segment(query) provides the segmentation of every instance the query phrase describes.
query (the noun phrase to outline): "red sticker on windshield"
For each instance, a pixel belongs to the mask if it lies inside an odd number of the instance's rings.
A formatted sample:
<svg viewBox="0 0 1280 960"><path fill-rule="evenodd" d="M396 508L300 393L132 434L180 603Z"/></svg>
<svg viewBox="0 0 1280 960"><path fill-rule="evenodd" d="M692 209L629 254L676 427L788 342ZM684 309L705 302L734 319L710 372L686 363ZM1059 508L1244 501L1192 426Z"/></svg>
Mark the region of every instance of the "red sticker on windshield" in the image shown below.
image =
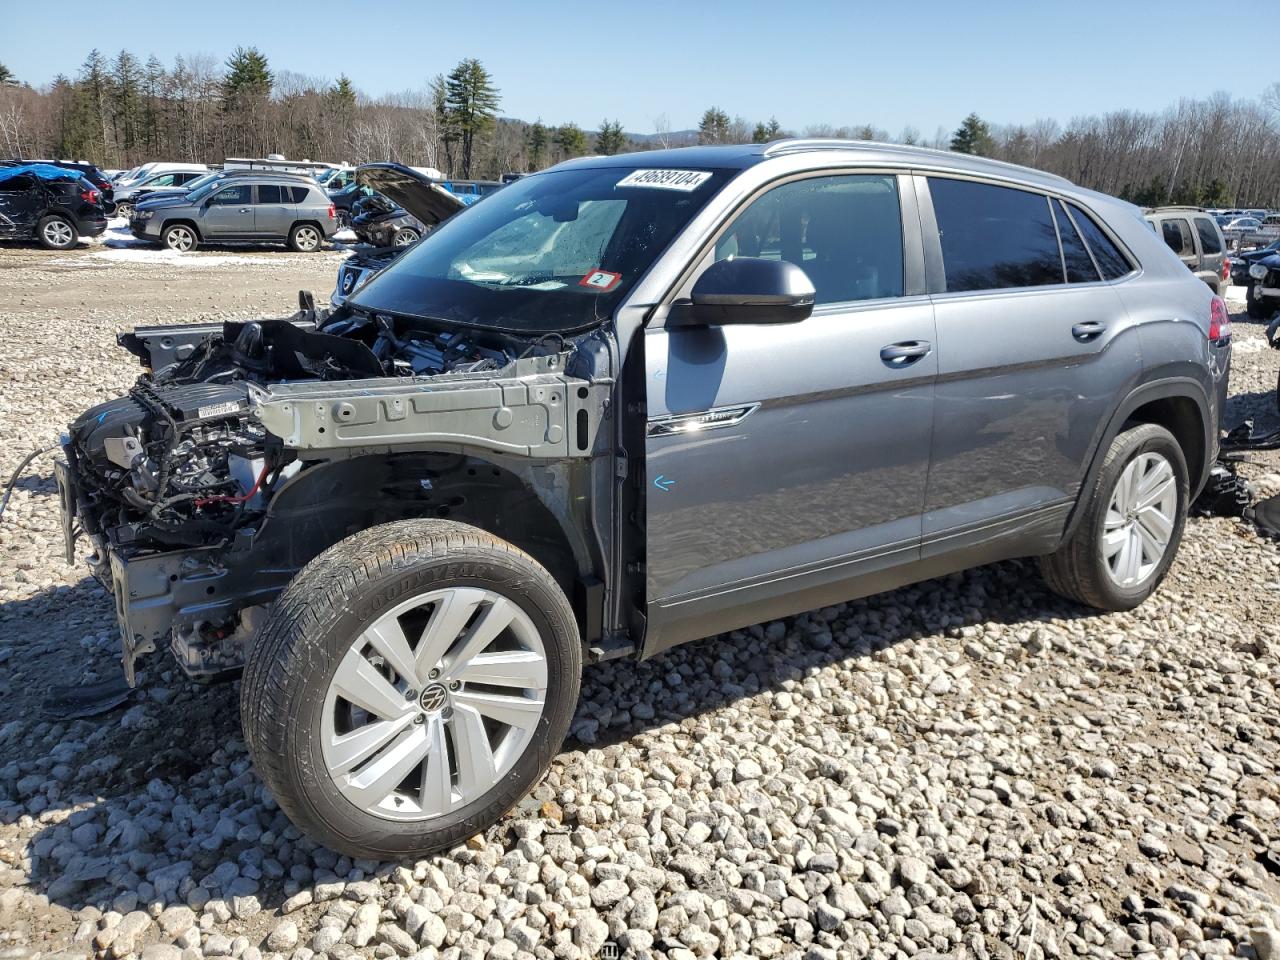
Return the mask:
<svg viewBox="0 0 1280 960"><path fill-rule="evenodd" d="M601 292L607 292L615 287L621 279L621 274L603 270L594 270L586 275L579 281L579 285Z"/></svg>

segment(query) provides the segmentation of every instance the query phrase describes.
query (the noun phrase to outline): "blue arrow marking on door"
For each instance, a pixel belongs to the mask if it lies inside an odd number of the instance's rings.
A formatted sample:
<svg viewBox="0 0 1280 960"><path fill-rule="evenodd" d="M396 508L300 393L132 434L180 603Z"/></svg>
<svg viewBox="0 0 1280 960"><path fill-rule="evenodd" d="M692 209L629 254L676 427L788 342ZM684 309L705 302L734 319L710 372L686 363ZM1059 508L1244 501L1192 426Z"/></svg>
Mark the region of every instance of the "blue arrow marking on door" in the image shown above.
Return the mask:
<svg viewBox="0 0 1280 960"><path fill-rule="evenodd" d="M672 479L665 478L665 475L659 475L654 480L654 486L665 492L669 492L672 486L676 481Z"/></svg>

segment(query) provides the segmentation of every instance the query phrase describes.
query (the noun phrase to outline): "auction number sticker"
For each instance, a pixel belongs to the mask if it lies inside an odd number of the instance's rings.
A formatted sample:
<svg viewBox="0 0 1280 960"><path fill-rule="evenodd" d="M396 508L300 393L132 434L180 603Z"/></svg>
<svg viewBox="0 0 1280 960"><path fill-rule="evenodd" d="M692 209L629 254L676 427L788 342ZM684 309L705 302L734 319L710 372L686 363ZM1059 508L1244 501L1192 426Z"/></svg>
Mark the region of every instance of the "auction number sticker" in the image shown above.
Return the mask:
<svg viewBox="0 0 1280 960"><path fill-rule="evenodd" d="M632 172L617 183L616 187L640 187L692 192L712 177L710 172L667 169L640 169Z"/></svg>
<svg viewBox="0 0 1280 960"><path fill-rule="evenodd" d="M622 274L598 269L590 272L579 281L579 285L601 292L606 292L613 289L621 279Z"/></svg>

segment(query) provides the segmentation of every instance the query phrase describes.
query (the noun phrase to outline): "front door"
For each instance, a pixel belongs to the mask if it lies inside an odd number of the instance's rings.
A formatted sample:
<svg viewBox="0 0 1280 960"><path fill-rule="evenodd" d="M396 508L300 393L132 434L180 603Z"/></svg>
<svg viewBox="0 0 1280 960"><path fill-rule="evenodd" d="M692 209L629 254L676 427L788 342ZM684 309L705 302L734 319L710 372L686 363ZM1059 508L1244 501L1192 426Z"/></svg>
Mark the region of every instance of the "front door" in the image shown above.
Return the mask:
<svg viewBox="0 0 1280 960"><path fill-rule="evenodd" d="M224 187L211 195L206 202L201 219L201 233L206 240L252 238L255 234L255 221L252 200L252 186L247 183L236 183Z"/></svg>
<svg viewBox="0 0 1280 960"><path fill-rule="evenodd" d="M851 580L918 557L937 365L932 307L924 294L918 256L904 256L904 241L919 251L915 205L900 203L899 178L892 175L842 174L794 180L769 189L747 206L704 258L703 267L730 255L785 259L803 268L816 287L816 308L806 321L788 325L649 328L644 338L647 384L646 488L648 653L685 639L847 598L855 592Z"/></svg>
<svg viewBox="0 0 1280 960"><path fill-rule="evenodd" d="M1123 255L1080 207L1040 193L965 179L930 177L926 184L937 232L925 240L926 255L937 262L945 286L934 294L939 366L933 448L923 526L923 557L969 548L999 547L1007 556L1052 549L1078 493L1099 428L1142 363L1137 331L1111 282L1132 270Z"/></svg>

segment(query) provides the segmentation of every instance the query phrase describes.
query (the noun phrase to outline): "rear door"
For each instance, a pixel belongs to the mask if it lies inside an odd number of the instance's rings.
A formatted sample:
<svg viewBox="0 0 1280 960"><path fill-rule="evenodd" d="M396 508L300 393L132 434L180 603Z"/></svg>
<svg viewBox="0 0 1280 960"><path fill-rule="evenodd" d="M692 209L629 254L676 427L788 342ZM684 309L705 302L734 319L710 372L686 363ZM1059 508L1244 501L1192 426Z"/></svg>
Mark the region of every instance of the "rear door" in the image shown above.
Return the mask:
<svg viewBox="0 0 1280 960"><path fill-rule="evenodd" d="M36 215L43 205L41 199L40 190L34 177L25 174L0 181L0 236L28 236L35 227Z"/></svg>
<svg viewBox="0 0 1280 960"><path fill-rule="evenodd" d="M803 268L815 285L817 306L806 321L785 325L649 328L644 343L647 372L647 594L661 646L700 634L699 618L745 623L824 601L823 589L847 598L849 580L918 557L937 364L932 306L925 294L914 195L901 202L900 177L890 174L837 174L796 179L769 189L744 208L704 258L702 269L718 259L743 256L787 260Z"/></svg>
<svg viewBox="0 0 1280 960"><path fill-rule="evenodd" d="M296 218L291 189L288 185L263 183L257 185L254 211L256 235L265 238L281 238L287 236Z"/></svg>
<svg viewBox="0 0 1280 960"><path fill-rule="evenodd" d="M1224 246L1220 232L1216 224L1209 216L1199 215L1192 218L1201 253L1200 266L1205 278L1215 290L1219 289L1223 274Z"/></svg>
<svg viewBox="0 0 1280 960"><path fill-rule="evenodd" d="M1030 553L1061 528L1082 481L1094 437L1121 390L1142 369L1137 332L1110 281L1131 271L1126 260L1100 262L1082 237L1101 229L1079 208L1036 191L974 180L931 176L919 183L931 200L932 225L923 214L936 317L939 367L931 463L923 522L923 556L990 543L1008 533Z"/></svg>
<svg viewBox="0 0 1280 960"><path fill-rule="evenodd" d="M237 182L225 186L208 197L200 215L202 235L207 239L247 239L255 236L252 184Z"/></svg>

